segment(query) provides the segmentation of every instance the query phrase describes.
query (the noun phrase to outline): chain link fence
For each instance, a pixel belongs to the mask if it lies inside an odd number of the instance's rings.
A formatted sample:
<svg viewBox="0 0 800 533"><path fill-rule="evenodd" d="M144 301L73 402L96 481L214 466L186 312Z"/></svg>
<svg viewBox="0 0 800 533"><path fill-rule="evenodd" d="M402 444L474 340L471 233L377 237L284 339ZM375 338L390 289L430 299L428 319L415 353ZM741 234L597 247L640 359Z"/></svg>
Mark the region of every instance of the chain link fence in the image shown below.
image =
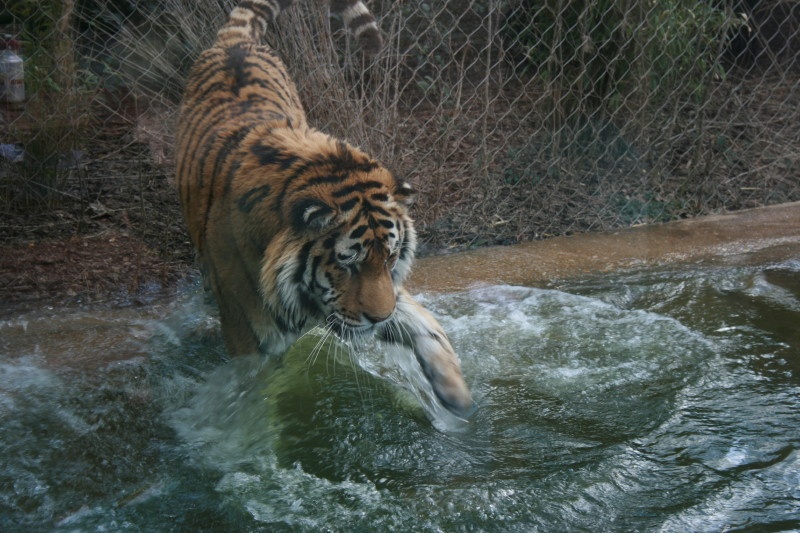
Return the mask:
<svg viewBox="0 0 800 533"><path fill-rule="evenodd" d="M365 148L421 191L414 215L425 242L436 247L465 247L616 228L800 200L800 2L727 0L584 0L486 0L434 2L374 0L371 4L384 33L385 47L377 57L365 59L319 1L306 2L281 15L268 41L281 52L295 79L313 125ZM102 217L124 217L133 228L152 227L152 235L183 233L176 195L171 192L173 123L183 79L197 53L209 44L231 5L227 0L153 0L148 2L84 0L14 0L6 10L3 33L21 38L25 65L26 101L1 104L0 205L6 214L41 213L43 205L51 222L75 228ZM2 234L38 220L14 218Z"/></svg>

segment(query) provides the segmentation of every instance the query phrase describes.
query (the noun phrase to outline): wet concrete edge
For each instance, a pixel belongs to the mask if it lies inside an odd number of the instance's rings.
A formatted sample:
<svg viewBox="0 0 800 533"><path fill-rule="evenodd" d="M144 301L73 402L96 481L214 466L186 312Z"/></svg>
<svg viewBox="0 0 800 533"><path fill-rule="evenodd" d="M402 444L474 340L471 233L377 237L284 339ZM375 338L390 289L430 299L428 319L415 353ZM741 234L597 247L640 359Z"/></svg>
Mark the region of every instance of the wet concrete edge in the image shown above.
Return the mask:
<svg viewBox="0 0 800 533"><path fill-rule="evenodd" d="M542 286L557 281L628 270L682 265L764 264L800 257L800 202L790 203L656 225L641 226L612 232L580 234L511 246L485 248L456 254L422 258L417 261L409 286L414 291L450 292L487 284L504 284L530 286Z"/></svg>

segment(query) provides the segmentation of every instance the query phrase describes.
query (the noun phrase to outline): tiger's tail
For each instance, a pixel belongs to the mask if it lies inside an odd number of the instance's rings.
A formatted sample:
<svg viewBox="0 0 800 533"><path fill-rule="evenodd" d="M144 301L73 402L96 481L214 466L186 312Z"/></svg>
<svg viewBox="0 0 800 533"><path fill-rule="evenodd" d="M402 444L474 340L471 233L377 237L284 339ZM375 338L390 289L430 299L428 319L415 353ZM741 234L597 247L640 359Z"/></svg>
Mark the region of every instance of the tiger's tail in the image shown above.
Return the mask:
<svg viewBox="0 0 800 533"><path fill-rule="evenodd" d="M243 0L231 12L228 22L218 31L216 45L225 47L245 42L260 42L267 30L267 22L275 19L280 12L288 8L293 4L295 0ZM374 54L378 52L382 45L382 38L375 19L362 0L331 0L330 7L332 12L338 14L342 19L346 28L356 36L362 49L367 53Z"/></svg>

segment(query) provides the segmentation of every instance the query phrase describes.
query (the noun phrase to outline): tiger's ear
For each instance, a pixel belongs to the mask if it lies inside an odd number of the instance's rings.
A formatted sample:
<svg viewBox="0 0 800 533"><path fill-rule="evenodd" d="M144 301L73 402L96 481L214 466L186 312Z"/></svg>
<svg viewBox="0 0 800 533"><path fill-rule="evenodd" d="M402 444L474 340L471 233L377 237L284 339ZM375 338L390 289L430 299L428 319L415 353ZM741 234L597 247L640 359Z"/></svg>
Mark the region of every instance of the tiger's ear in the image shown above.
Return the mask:
<svg viewBox="0 0 800 533"><path fill-rule="evenodd" d="M314 231L318 231L326 227L334 218L335 212L330 206L320 200L310 198L299 201L292 207L290 215L293 227L300 232L308 230Z"/></svg>
<svg viewBox="0 0 800 533"><path fill-rule="evenodd" d="M397 200L407 206L409 206L413 204L416 198L416 192L413 188L408 182L402 181L397 186L394 192L394 195Z"/></svg>

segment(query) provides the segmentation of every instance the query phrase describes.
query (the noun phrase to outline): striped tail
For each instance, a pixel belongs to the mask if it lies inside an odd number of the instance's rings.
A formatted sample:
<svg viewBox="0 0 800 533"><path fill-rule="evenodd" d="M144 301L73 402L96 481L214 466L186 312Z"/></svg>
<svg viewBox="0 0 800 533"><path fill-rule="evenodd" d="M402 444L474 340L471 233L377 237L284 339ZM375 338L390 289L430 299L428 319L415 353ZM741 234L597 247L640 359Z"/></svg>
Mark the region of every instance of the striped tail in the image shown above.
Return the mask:
<svg viewBox="0 0 800 533"><path fill-rule="evenodd" d="M225 47L243 42L260 42L267 30L267 22L275 19L280 12L288 8L293 4L295 0L244 0L231 12L228 22L217 32L217 45ZM331 11L341 17L344 24L356 37L362 50L370 54L376 54L382 46L382 38L375 19L362 0L331 0Z"/></svg>
<svg viewBox="0 0 800 533"><path fill-rule="evenodd" d="M331 0L331 11L338 14L342 19L344 24L356 37L362 50L370 54L376 54L380 49L382 45L382 38L374 16L372 14L362 0Z"/></svg>

